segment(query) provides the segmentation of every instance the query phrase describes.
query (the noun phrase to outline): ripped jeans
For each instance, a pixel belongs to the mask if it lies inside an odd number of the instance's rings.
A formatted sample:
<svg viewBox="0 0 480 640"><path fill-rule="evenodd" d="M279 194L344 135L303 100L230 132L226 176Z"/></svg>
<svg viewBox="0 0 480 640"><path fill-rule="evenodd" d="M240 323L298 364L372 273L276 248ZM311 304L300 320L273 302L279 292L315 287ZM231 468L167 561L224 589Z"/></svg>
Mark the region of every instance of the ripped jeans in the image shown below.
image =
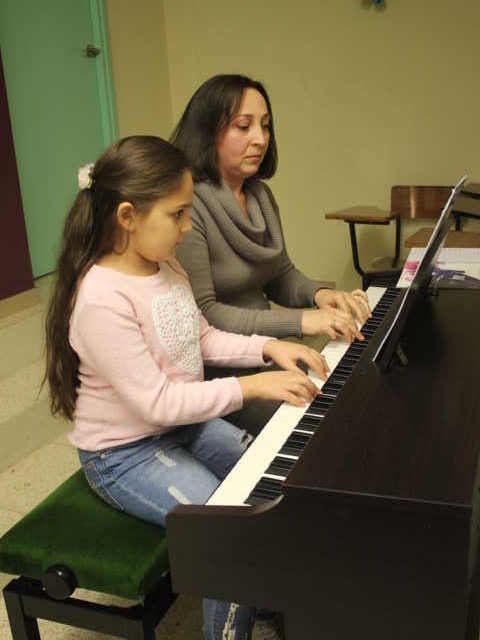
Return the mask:
<svg viewBox="0 0 480 640"><path fill-rule="evenodd" d="M152 436L133 443L96 452L79 450L78 455L88 483L97 494L114 507L146 520L165 527L166 514L177 504L204 504L244 452L251 440L251 436L222 419L216 418L200 424L178 427L161 436ZM204 598L203 604L204 626L204 640L249 640L255 619L256 608Z"/></svg>

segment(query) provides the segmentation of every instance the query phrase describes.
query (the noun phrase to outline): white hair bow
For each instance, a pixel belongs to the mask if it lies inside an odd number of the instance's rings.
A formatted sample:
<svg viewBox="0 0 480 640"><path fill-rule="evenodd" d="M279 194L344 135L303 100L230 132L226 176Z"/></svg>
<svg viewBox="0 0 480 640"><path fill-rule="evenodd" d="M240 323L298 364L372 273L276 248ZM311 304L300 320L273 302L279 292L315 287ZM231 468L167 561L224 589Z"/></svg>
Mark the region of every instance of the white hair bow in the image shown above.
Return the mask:
<svg viewBox="0 0 480 640"><path fill-rule="evenodd" d="M89 189L92 184L92 178L94 163L89 163L79 168L78 173L78 184L79 188L84 189Z"/></svg>

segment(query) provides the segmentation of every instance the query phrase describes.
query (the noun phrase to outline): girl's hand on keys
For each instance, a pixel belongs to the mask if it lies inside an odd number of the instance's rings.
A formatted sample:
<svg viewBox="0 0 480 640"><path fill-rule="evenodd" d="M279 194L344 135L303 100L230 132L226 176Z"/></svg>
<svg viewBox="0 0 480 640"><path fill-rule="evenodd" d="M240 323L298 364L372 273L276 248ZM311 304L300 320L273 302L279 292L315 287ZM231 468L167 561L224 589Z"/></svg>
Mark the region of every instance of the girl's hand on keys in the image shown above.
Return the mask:
<svg viewBox="0 0 480 640"><path fill-rule="evenodd" d="M242 391L244 401L256 398L256 399L280 401L287 402L295 406L302 407L312 402L314 397L321 392L305 373L300 370L296 371L278 371L266 372L238 378Z"/></svg>

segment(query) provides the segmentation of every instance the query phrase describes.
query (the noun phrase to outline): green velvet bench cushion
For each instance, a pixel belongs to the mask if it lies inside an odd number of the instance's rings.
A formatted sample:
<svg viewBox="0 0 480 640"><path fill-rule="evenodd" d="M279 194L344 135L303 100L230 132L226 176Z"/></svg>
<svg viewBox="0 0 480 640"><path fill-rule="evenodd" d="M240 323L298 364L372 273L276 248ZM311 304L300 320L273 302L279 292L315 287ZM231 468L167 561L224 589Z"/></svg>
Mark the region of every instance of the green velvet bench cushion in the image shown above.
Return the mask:
<svg viewBox="0 0 480 640"><path fill-rule="evenodd" d="M142 598L155 591L168 569L168 558L166 534L162 527L143 521L113 508L97 497L84 478L83 472L78 470L8 531L0 540L0 571L7 573L40 579L48 567L55 564L65 565L74 573L78 587L132 599Z"/></svg>

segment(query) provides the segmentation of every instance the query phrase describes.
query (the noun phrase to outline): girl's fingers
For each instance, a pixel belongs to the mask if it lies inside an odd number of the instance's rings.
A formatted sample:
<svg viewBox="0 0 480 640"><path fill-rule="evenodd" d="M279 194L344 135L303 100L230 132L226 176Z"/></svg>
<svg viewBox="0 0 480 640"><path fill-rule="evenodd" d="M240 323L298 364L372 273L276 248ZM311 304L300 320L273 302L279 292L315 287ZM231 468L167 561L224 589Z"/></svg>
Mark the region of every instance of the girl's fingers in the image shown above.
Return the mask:
<svg viewBox="0 0 480 640"><path fill-rule="evenodd" d="M314 350L309 350L303 359L306 364L323 380L326 380L330 370L324 356Z"/></svg>
<svg viewBox="0 0 480 640"><path fill-rule="evenodd" d="M306 406L305 405L305 401L300 398L297 397L294 393L287 391L286 391L283 398L286 402L295 406L302 407Z"/></svg>
<svg viewBox="0 0 480 640"><path fill-rule="evenodd" d="M290 391L292 391L309 401L311 401L318 391L318 389L311 379L303 372L301 372L300 375L295 374L295 378L291 381Z"/></svg>
<svg viewBox="0 0 480 640"><path fill-rule="evenodd" d="M305 387L301 385L293 387L288 390L297 397L303 404L310 404L315 396Z"/></svg>

